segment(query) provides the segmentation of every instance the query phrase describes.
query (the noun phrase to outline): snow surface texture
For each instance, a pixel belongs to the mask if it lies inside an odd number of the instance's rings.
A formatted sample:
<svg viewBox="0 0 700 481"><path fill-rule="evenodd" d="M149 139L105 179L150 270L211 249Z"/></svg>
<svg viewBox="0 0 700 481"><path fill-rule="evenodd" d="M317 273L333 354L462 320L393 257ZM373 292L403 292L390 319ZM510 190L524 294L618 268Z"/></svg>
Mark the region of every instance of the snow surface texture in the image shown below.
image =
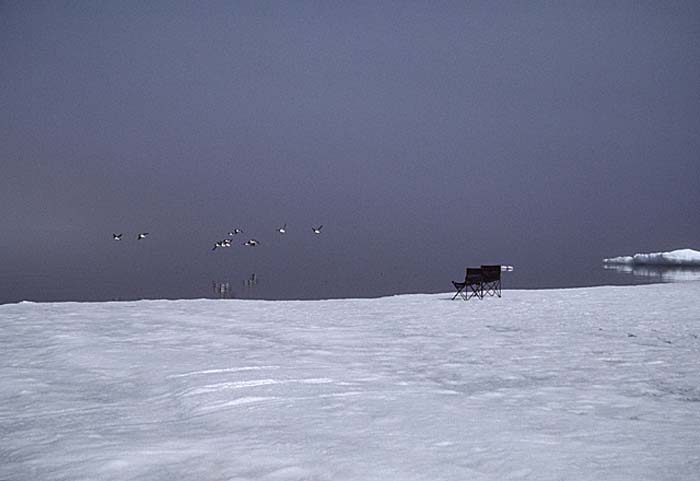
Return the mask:
<svg viewBox="0 0 700 481"><path fill-rule="evenodd" d="M642 265L679 266L695 266L700 267L700 252L692 249L681 249L668 252L644 253L638 253L633 256L625 256L602 259L605 264L619 264Z"/></svg>
<svg viewBox="0 0 700 481"><path fill-rule="evenodd" d="M0 306L0 480L522 480L698 480L700 459L700 283L504 292L503 298L449 302L450 295L407 295L377 299L313 301L253 301L231 300L147 301L115 303L25 303Z"/></svg>

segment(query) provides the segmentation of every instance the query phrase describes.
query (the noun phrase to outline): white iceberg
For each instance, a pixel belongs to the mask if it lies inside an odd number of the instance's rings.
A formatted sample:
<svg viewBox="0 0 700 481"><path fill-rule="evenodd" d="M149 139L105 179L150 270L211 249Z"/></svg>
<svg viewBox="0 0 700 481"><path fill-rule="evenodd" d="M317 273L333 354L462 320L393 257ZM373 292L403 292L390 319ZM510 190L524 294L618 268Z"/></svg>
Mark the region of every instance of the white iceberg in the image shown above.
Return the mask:
<svg viewBox="0 0 700 481"><path fill-rule="evenodd" d="M193 300L92 303L25 303L0 305L0 480L335 480L572 480L698 479L700 427L700 283L688 283L682 290L671 284L555 290L507 290L501 298L449 302L452 294L406 295L382 298L314 301Z"/></svg>
<svg viewBox="0 0 700 481"><path fill-rule="evenodd" d="M633 256L622 256L602 259L604 264L642 265L675 266L695 266L700 267L700 251L689 249L680 249L669 252L638 253Z"/></svg>

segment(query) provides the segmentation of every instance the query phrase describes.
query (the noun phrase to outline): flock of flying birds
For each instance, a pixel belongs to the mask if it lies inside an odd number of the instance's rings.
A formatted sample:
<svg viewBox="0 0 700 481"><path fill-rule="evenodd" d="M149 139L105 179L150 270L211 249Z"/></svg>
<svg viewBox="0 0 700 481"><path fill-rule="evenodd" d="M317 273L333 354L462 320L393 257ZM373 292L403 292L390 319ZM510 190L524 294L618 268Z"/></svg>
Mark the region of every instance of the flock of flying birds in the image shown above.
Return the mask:
<svg viewBox="0 0 700 481"><path fill-rule="evenodd" d="M212 250L216 250L218 248L227 248L232 246L233 237L243 233L242 229L236 228L229 232L228 233L228 237L222 240L216 242L212 248ZM242 246L253 247L260 245L259 241L253 238L243 242ZM275 230L280 234L283 235L287 233L287 223ZM320 235L323 225L319 225L318 227L312 227L312 232L316 235ZM118 234L114 233L112 235L114 241L121 241L123 236L122 232ZM144 240L149 234L148 232L144 232L137 235L137 240Z"/></svg>

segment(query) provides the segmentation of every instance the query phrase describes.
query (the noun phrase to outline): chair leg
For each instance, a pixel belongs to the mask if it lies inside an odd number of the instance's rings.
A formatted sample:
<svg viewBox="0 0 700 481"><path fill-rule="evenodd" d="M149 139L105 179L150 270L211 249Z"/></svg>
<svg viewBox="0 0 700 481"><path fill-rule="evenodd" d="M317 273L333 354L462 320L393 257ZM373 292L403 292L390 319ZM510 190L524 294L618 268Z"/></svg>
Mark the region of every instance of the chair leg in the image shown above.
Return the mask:
<svg viewBox="0 0 700 481"><path fill-rule="evenodd" d="M501 282L499 281L489 282L483 284L484 295L495 296L502 297L501 288Z"/></svg>
<svg viewBox="0 0 700 481"><path fill-rule="evenodd" d="M466 292L467 292L467 295L465 300L467 300L474 297L478 297L479 299L483 299L483 286L480 284L471 284L470 283L469 288Z"/></svg>
<svg viewBox="0 0 700 481"><path fill-rule="evenodd" d="M458 288L456 293L453 297L452 300L456 299L457 296L460 295L465 288L465 286L462 286ZM457 288L457 285L454 286Z"/></svg>

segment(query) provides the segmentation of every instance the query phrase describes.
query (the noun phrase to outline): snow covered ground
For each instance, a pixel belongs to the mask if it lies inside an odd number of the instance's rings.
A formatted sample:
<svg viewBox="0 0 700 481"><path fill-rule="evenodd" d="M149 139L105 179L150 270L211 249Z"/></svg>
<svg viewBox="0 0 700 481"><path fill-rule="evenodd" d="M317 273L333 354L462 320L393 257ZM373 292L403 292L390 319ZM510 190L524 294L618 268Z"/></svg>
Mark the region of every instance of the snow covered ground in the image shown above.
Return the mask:
<svg viewBox="0 0 700 481"><path fill-rule="evenodd" d="M680 284L505 292L503 298L449 302L451 294L322 301L252 301L230 300L147 301L115 303L25 303L0 306L0 480L520 480L697 480L700 472L700 282Z"/></svg>

